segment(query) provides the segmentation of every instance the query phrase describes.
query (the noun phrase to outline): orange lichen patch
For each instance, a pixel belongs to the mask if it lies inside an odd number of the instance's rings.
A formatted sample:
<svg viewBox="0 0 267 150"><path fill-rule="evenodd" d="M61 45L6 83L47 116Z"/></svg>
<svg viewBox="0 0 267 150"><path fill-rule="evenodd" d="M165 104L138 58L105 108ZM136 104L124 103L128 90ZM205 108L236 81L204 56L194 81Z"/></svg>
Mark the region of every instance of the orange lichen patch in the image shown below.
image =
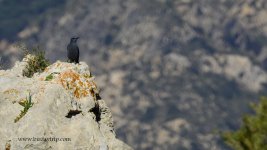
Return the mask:
<svg viewBox="0 0 267 150"><path fill-rule="evenodd" d="M38 80L40 81L44 81L46 79L43 77L39 77Z"/></svg>
<svg viewBox="0 0 267 150"><path fill-rule="evenodd" d="M4 94L18 94L20 92L18 90L14 89L10 89L5 91L4 90Z"/></svg>
<svg viewBox="0 0 267 150"><path fill-rule="evenodd" d="M96 84L94 82L72 70L66 70L68 71L61 72L61 73L57 78L57 80L65 89L70 90L72 91L75 97L79 98L88 96L89 94L94 97L96 92L97 88Z"/></svg>

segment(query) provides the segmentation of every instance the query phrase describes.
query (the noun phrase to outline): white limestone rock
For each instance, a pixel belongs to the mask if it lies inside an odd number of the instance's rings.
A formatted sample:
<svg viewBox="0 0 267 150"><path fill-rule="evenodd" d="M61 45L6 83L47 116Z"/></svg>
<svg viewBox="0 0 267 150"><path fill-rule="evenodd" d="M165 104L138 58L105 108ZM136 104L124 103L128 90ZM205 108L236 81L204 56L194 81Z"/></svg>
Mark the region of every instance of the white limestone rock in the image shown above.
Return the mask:
<svg viewBox="0 0 267 150"><path fill-rule="evenodd" d="M74 64L62 62L57 62L51 65L42 73L36 73L32 78L22 77L22 71L25 66L25 60L17 63L11 70L0 70L0 120L2 121L0 125L0 149L10 148L12 150L45 150L49 149L56 150L80 150L99 149L103 150L110 149L127 150L132 148L115 138L112 115L109 109L103 100L96 96L98 93L97 87L86 63ZM31 94L33 105L16 123L15 120L20 114L24 107L20 104ZM46 141L41 138L48 138ZM99 115L95 112L99 110ZM69 141L59 141L61 140L71 140Z"/></svg>

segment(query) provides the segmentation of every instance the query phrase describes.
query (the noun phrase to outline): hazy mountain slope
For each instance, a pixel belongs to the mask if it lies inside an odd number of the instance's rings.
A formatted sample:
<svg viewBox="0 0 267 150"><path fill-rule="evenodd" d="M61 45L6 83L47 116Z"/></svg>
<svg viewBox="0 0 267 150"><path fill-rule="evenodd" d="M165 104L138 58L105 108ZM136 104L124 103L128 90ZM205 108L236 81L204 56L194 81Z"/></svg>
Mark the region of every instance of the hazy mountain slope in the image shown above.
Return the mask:
<svg viewBox="0 0 267 150"><path fill-rule="evenodd" d="M231 1L227 0L204 0L200 1L186 0L181 1L169 0L147 1L121 0L94 0L88 1L79 0L75 1L68 1L64 11L59 14L55 14L47 19L34 38L24 40L42 44L47 51L47 56L53 61L59 59L66 60L66 46L71 36L77 35L81 37L79 42L81 53L81 60L88 62L91 66L98 82L104 91L103 99L111 99L108 103L113 113L118 135L122 140L136 149L191 149L197 150L212 149L226 149L214 131L228 129L234 129L239 126L241 113L249 112L248 103L257 99L258 95L266 92L265 84L267 80L266 71L267 49L266 45L267 25L267 2L263 0L254 1L244 0Z"/></svg>
<svg viewBox="0 0 267 150"><path fill-rule="evenodd" d="M61 6L64 6L65 0L48 0L44 1L40 0L1 0L0 3L0 21L1 19L0 26L0 39L16 40L17 39L16 34L32 23L37 23L41 24L44 19L45 19L46 15L47 14L52 11L55 11L55 9L62 8Z"/></svg>

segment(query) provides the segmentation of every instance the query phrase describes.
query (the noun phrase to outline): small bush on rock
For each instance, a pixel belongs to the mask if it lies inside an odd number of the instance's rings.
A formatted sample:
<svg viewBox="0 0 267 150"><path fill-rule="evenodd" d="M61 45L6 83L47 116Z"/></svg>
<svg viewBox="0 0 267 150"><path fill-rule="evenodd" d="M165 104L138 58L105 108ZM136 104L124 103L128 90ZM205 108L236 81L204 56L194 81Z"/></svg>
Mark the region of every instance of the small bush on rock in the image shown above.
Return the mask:
<svg viewBox="0 0 267 150"><path fill-rule="evenodd" d="M45 58L45 51L42 50L38 47L34 47L30 52L27 48L27 50L24 49L25 54L25 58L27 62L27 64L23 71L23 76L29 77L29 78L33 76L33 74L39 72L39 73L44 71L47 66L49 66L49 62L48 59Z"/></svg>

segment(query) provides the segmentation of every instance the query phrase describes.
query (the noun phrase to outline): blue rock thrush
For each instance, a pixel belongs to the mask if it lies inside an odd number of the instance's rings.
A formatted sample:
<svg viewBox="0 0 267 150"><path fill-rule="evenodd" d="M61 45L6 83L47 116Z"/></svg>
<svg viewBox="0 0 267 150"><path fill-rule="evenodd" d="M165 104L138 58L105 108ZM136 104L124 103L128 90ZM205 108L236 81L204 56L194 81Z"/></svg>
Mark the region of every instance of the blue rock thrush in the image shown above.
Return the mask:
<svg viewBox="0 0 267 150"><path fill-rule="evenodd" d="M73 63L73 62L75 63L79 63L79 48L77 44L77 39L78 41L79 37L72 37L69 44L68 44L67 48L67 52L68 62Z"/></svg>

